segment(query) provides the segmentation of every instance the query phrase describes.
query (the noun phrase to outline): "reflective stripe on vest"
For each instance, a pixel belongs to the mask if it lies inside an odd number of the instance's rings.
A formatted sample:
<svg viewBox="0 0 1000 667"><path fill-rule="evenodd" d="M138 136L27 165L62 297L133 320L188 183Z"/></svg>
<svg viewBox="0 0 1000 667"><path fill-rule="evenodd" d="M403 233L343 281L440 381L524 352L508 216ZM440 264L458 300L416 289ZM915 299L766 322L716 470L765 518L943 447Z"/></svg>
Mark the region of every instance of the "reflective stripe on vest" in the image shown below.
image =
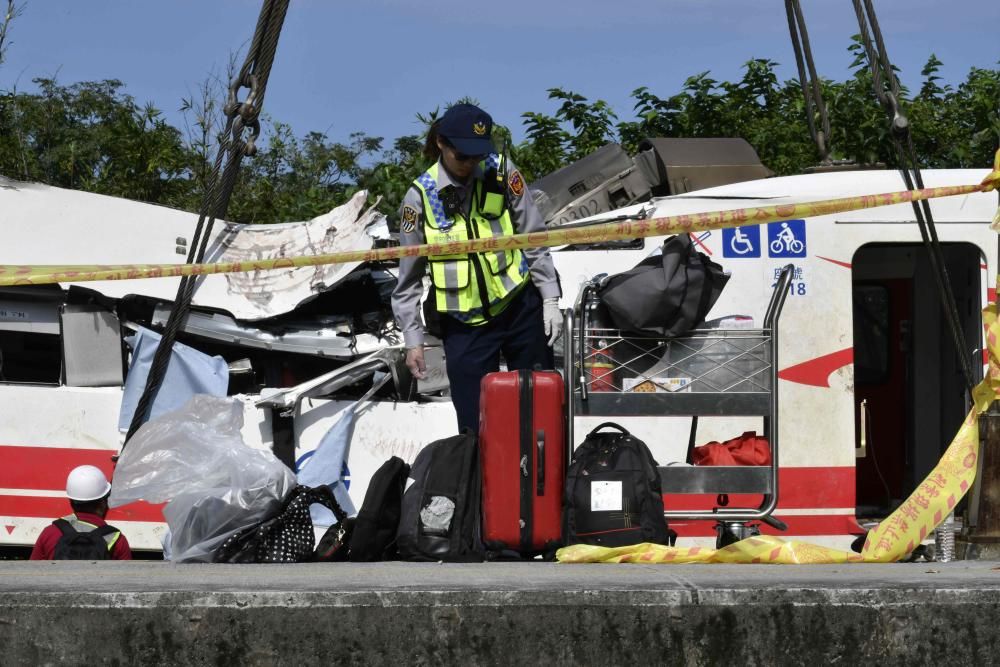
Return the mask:
<svg viewBox="0 0 1000 667"><path fill-rule="evenodd" d="M62 518L66 521L79 533L84 533L96 530L98 526L78 519L75 514L71 514ZM104 536L105 541L107 542L109 551L113 548L121 533L117 531Z"/></svg>
<svg viewBox="0 0 1000 667"><path fill-rule="evenodd" d="M519 249L467 254L443 255L428 258L432 282L434 286L436 309L468 324L481 324L487 320L476 275L476 265L482 273L490 315L498 314L507 298L523 285L528 275L527 261ZM481 215L478 208L482 184L477 178L472 195L472 208L469 222L460 214L453 219L447 217L437 189L438 164L436 162L414 182L423 194L425 243L454 243L468 240L471 232L475 238L498 238L515 234L509 211L505 210L497 219L490 219ZM491 155L480 164L483 172L498 165L497 155Z"/></svg>

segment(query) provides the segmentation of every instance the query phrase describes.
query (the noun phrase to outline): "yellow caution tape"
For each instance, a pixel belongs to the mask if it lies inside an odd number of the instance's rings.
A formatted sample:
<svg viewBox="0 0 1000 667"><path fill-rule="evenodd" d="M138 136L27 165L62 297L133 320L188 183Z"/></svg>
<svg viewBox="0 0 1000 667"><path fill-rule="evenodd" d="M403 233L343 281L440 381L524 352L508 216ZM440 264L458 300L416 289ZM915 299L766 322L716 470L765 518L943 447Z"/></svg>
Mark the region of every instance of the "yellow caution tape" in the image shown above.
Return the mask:
<svg viewBox="0 0 1000 667"><path fill-rule="evenodd" d="M860 554L822 547L795 540L785 540L767 534L745 539L720 549L692 547L671 547L650 543L614 548L585 545L574 545L560 549L557 553L558 561L566 563L676 563L680 564L703 563L743 563L795 564L860 562L862 558Z"/></svg>
<svg viewBox="0 0 1000 667"><path fill-rule="evenodd" d="M647 220L626 220L568 229L555 229L500 238L478 239L460 242L349 251L326 254L265 260L199 264L105 265L54 266L50 265L0 266L0 286L156 278L262 271L351 262L386 261L402 257L450 255L518 248L548 247L570 244L583 244L739 227L799 218L805 218L983 191L985 185L980 184L923 189L810 202L661 217Z"/></svg>
<svg viewBox="0 0 1000 667"><path fill-rule="evenodd" d="M981 188L983 192L987 192L995 190L1000 191L1000 148L995 155L994 163L992 172L981 182ZM991 223L991 228L995 231L1000 231L1000 205Z"/></svg>
<svg viewBox="0 0 1000 667"><path fill-rule="evenodd" d="M809 563L828 564L863 562L895 562L907 555L943 521L975 481L979 452L978 418L1000 395L1000 320L997 303L991 303L982 313L989 359L988 375L973 391L974 405L939 463L903 504L869 533L861 555L793 540L788 541L772 536L758 536L746 539L721 549L669 547L655 544L642 544L616 548L581 545L565 547L557 552L558 561L570 563L588 562L695 563L758 563L781 564Z"/></svg>

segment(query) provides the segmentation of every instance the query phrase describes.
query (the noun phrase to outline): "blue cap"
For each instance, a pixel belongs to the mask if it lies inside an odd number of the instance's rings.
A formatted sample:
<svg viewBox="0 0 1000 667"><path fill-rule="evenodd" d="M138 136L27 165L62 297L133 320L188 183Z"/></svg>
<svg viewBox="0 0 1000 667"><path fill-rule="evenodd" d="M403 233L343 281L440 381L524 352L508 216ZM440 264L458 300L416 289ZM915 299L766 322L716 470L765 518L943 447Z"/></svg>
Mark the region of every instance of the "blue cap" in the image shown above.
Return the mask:
<svg viewBox="0 0 1000 667"><path fill-rule="evenodd" d="M467 104L458 104L449 108L441 118L438 129L439 135L445 138L458 152L472 156L486 155L495 151L490 138L493 125L491 116L475 105Z"/></svg>

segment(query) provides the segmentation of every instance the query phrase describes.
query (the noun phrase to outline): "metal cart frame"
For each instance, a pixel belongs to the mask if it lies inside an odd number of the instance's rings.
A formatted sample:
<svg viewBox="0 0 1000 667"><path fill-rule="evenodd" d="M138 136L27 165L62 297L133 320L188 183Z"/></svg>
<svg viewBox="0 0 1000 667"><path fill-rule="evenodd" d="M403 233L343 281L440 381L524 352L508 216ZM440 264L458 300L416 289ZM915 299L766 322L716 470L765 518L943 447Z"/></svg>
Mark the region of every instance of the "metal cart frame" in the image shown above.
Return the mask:
<svg viewBox="0 0 1000 667"><path fill-rule="evenodd" d="M762 521L781 531L788 527L772 515L778 503L779 479L778 322L795 269L790 263L782 268L769 302L761 329L697 329L681 337L666 339L632 336L611 328L591 326L589 297L595 286L588 282L581 290L574 308L565 312L564 343L564 370L567 392L567 436L570 458L574 447L574 424L576 416L625 417L650 416L693 416L690 452L698 416L762 416L765 434L769 440L772 462L767 466L660 466L659 471L665 494L719 494L720 498L729 494L763 494L763 500L757 508L716 507L712 510L664 511L668 520L716 520L720 546L757 531L748 521ZM662 381L639 372L635 382L648 383L645 392L622 386L625 380L614 380L614 371L636 371L629 365L642 356L661 358L660 365L666 372L688 371L700 364L702 372L692 373L686 385L665 387L656 384ZM616 347L629 350L628 359L610 363ZM606 376L595 375L598 366L606 369ZM595 381L600 383L601 391L594 390Z"/></svg>

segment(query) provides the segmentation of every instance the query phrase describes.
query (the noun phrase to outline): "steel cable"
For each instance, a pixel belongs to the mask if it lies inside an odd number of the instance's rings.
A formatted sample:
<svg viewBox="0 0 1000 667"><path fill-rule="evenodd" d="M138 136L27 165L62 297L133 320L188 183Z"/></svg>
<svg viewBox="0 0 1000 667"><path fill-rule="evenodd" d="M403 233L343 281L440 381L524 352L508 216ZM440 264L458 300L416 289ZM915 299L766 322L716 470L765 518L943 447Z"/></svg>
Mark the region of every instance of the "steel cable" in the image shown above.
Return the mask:
<svg viewBox="0 0 1000 667"><path fill-rule="evenodd" d="M225 216L238 175L242 157L256 153L255 141L260 135L259 115L289 0L264 0L247 56L239 73L231 83L225 108L226 120L215 161L203 197L198 220L187 258L187 263L200 263L204 257L215 220ZM168 368L173 344L186 319L197 284L198 276L181 278L172 308L151 365L144 389L135 409L123 448L145 421ZM246 101L238 102L239 88L249 88ZM251 133L248 139L243 138L248 127Z"/></svg>
<svg viewBox="0 0 1000 667"><path fill-rule="evenodd" d="M830 152L830 124L825 104L822 97L821 83L816 71L803 12L799 0L786 0L786 14L800 82L803 92L806 110L806 118L811 137L819 152L821 165L831 165ZM817 119L821 125L817 130Z"/></svg>
<svg viewBox="0 0 1000 667"><path fill-rule="evenodd" d="M875 94L890 119L892 130L891 134L896 151L899 171L908 189L913 189L914 184L923 189L923 182L908 120L900 107L901 94L898 80L889 59L871 0L852 0L859 25L861 39L871 69ZM965 348L966 342L961 329L960 316L928 201L917 202L913 201L912 205L920 233L932 267L938 292L968 391L970 395L975 383L973 370Z"/></svg>

